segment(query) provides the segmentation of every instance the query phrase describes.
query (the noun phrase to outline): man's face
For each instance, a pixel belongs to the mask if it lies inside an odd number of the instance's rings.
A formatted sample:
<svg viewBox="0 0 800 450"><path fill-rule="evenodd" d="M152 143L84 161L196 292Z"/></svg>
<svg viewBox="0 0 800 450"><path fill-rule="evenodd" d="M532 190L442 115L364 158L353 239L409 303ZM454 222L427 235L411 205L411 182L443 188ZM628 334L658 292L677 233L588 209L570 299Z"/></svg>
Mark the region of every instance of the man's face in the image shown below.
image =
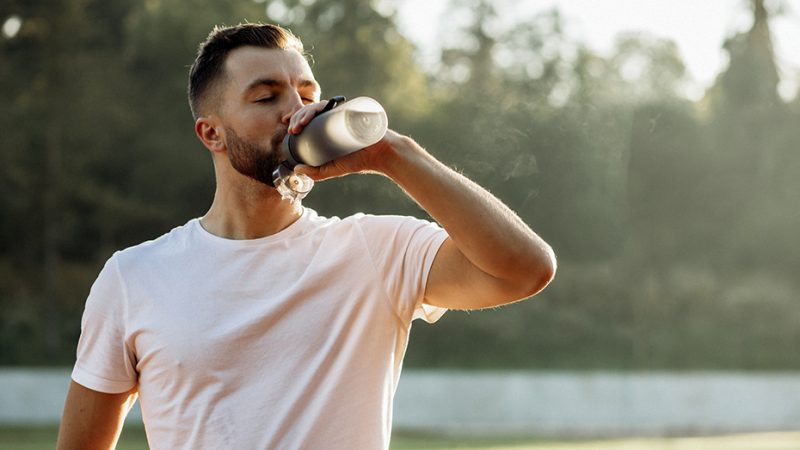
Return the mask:
<svg viewBox="0 0 800 450"><path fill-rule="evenodd" d="M226 59L225 68L226 77L221 86L220 116L225 132L225 141L231 165L240 173L273 187L272 172L280 162L279 148L286 134L289 121L292 115L304 105L319 101L320 89L307 62L297 51L251 47L242 47L231 52Z"/></svg>

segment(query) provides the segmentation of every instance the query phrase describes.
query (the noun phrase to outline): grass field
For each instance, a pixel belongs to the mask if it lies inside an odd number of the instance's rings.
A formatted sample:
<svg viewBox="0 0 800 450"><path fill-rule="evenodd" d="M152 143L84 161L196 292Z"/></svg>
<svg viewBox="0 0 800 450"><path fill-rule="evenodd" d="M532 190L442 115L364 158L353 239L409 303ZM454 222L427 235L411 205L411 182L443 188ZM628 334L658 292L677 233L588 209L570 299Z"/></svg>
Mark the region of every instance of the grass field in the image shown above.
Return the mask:
<svg viewBox="0 0 800 450"><path fill-rule="evenodd" d="M394 436L391 447L392 450L430 450L453 449L488 450L521 450L525 449L542 450L548 449L561 450L800 450L800 432L787 432L785 433L767 433L706 437L662 438L639 438L581 441L455 439L425 437ZM55 427L35 428L14 428L0 427L0 450L41 450L54 448L57 432ZM117 450L144 450L148 448L143 430L139 428L131 428L123 431Z"/></svg>

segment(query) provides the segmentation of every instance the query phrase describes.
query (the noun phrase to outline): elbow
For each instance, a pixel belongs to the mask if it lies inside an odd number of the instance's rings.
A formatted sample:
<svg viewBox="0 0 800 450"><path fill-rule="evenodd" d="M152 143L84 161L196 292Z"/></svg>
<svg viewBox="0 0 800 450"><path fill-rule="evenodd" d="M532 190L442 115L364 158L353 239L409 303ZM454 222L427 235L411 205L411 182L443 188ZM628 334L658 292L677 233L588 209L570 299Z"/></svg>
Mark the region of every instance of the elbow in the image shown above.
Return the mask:
<svg viewBox="0 0 800 450"><path fill-rule="evenodd" d="M548 262L547 266L541 269L538 277L535 277L536 282L529 294L530 297L542 291L551 283L555 276L557 268L557 264L554 254Z"/></svg>
<svg viewBox="0 0 800 450"><path fill-rule="evenodd" d="M474 302L466 307L460 307L456 309L479 309L499 307L520 301L538 294L548 286L555 276L557 265L555 255L548 245L540 251L534 252L527 258L516 260L514 270L507 270L504 277L492 277L491 289L487 290L481 295L477 295Z"/></svg>
<svg viewBox="0 0 800 450"><path fill-rule="evenodd" d="M557 270L557 261L552 248L546 246L536 257L532 262L527 265L527 270L524 271L524 278L520 281L521 298L526 298L534 296L546 288L554 278Z"/></svg>
<svg viewBox="0 0 800 450"><path fill-rule="evenodd" d="M555 256L551 247L547 246L540 251L534 252L529 258L517 261L516 270L507 272L505 278L497 278L498 284L496 284L493 296L487 296L479 307L481 308L502 306L529 298L539 293L547 287L555 276L557 265Z"/></svg>

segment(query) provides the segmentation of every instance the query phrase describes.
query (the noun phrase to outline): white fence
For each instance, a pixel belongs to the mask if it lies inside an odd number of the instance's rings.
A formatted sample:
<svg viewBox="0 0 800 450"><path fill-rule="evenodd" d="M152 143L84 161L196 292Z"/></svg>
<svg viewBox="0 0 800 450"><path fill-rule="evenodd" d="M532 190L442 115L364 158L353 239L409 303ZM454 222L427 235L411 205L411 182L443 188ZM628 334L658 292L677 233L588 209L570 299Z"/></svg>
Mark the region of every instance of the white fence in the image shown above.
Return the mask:
<svg viewBox="0 0 800 450"><path fill-rule="evenodd" d="M714 372L704 373L526 372L462 372L405 370L402 375L395 402L394 429L462 435L608 435L698 434L755 431L800 430L800 373L771 374ZM42 424L58 422L69 382L69 370L0 369L0 424ZM141 421L141 416L137 406L128 419L132 422Z"/></svg>
<svg viewBox="0 0 800 450"><path fill-rule="evenodd" d="M636 435L703 434L754 431L800 430L800 374L696 373L544 372L509 372L487 373L452 372L409 372L403 374L396 397L395 428L425 431L442 431L453 434L504 435Z"/></svg>

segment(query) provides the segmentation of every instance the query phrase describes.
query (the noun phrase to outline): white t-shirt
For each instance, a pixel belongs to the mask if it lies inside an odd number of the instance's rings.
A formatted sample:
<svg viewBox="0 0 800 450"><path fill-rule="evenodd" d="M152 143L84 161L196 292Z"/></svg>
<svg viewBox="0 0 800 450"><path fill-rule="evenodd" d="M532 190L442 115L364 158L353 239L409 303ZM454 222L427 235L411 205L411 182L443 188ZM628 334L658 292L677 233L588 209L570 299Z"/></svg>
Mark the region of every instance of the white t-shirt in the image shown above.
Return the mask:
<svg viewBox="0 0 800 450"><path fill-rule="evenodd" d="M446 233L435 224L407 217L358 215L343 219L319 217L307 207L299 220L278 234L254 240L227 240L206 232L197 218L155 240L113 254L99 275L87 300L72 378L79 384L99 392L120 393L137 386L150 448L157 449L328 449L366 450L388 448L391 426L392 403L413 318L420 317L432 323L446 311L422 303L428 272Z"/></svg>

